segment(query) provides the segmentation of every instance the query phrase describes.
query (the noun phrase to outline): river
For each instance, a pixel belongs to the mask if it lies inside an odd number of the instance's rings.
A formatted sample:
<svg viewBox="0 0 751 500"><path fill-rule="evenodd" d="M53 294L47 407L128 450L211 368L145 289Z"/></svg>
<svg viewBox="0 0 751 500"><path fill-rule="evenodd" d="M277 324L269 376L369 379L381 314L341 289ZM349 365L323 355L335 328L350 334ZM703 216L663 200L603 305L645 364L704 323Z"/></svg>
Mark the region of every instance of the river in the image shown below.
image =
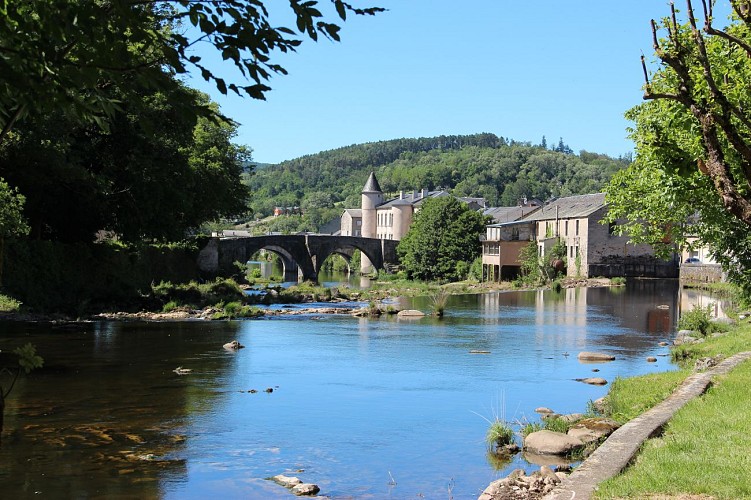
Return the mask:
<svg viewBox="0 0 751 500"><path fill-rule="evenodd" d="M321 494L331 498L476 498L488 483L518 467L535 469L519 455L508 465L488 459L484 437L489 420L538 421L534 408L545 405L560 413L583 412L588 402L606 394L608 387L590 386L574 380L594 375L606 379L674 369L660 341L671 340L682 299L672 281L630 281L627 287L492 293L451 297L443 319L400 320L394 317L371 319L342 316L291 316L260 320L209 322L107 322L61 325L0 322L0 347L4 352L31 341L45 360L45 367L20 380L7 402L4 435L0 452L0 498L208 498L292 498L290 492L264 478L278 474L294 475L321 486ZM614 353L616 361L596 365L579 363L577 353L587 350ZM427 300L401 299L398 306L428 310ZM225 351L221 345L235 338L247 347L236 352ZM182 376L172 371L179 366L192 371ZM646 356L657 356L657 363L646 363Z"/></svg>

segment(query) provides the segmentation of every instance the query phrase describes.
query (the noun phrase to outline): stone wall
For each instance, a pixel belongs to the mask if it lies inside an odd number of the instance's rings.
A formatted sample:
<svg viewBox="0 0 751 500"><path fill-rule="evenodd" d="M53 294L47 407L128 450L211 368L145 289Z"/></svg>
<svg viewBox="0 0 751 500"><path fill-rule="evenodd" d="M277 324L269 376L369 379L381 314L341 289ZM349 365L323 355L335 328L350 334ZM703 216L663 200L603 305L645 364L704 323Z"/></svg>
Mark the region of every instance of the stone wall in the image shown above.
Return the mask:
<svg viewBox="0 0 751 500"><path fill-rule="evenodd" d="M714 283L724 281L724 274L720 265L718 264L683 264L680 268L680 280L685 283Z"/></svg>

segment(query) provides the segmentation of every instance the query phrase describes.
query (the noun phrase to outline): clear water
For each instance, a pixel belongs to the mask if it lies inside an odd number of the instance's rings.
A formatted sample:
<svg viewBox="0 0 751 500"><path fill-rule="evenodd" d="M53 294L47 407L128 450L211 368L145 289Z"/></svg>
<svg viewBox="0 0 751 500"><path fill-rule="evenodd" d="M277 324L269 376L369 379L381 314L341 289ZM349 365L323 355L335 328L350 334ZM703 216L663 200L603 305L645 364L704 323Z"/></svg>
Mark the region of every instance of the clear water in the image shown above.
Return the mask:
<svg viewBox="0 0 751 500"><path fill-rule="evenodd" d="M609 388L583 384L574 380L597 375L605 379L673 369L658 342L671 338L680 301L674 281L642 281L630 283L627 289L573 289L560 292L513 292L451 297L445 319L400 320L395 318L368 319L339 316L290 316L267 320L156 323L116 322L58 327L25 323L0 323L0 349L6 352L25 342L33 342L45 360L45 368L21 379L8 400L0 459L0 497L95 498L279 498L292 497L287 490L263 478L279 474L294 475L321 486L321 494L331 498L449 498L474 498L493 480L518 467L533 469L520 455L507 465L489 460L484 439L488 419L537 420L534 408L545 405L560 413L584 412L587 401L602 397ZM615 353L617 361L595 365L579 363L576 356L583 350ZM401 300L399 306L429 310L426 299ZM247 348L228 353L221 345L236 338ZM186 376L172 372L178 366L193 370ZM646 356L658 356L658 363L646 363Z"/></svg>

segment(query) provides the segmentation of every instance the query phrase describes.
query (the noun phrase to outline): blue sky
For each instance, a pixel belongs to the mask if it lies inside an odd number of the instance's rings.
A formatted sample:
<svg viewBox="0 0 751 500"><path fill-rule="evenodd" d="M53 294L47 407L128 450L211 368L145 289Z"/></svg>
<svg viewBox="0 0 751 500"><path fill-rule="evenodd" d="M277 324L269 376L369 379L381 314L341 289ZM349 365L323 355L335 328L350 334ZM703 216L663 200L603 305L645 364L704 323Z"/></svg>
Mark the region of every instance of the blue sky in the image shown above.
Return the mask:
<svg viewBox="0 0 751 500"><path fill-rule="evenodd" d="M255 162L273 163L351 144L398 138L489 132L515 140L539 143L544 134L551 145L561 137L574 151L585 150L618 156L634 149L628 138L624 112L641 101L643 79L640 58L642 52L652 61L650 19L669 15L668 3L661 0L598 1L594 0L464 0L374 0L370 2L352 1L356 6L378 5L390 10L374 17L348 18L341 31L342 43L306 41L295 54L280 55L277 59L290 73L272 78L266 102L222 95L195 78L190 84L210 93L225 114L241 123L237 142L252 147ZM289 10L282 2L267 2L271 9Z"/></svg>

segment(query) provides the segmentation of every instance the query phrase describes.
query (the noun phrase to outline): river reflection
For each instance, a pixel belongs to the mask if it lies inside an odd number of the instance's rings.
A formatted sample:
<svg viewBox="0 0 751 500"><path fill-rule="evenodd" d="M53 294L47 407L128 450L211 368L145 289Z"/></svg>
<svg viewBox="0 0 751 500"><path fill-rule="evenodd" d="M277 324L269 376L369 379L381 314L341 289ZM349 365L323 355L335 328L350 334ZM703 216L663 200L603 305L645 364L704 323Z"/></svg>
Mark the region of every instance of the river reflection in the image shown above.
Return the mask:
<svg viewBox="0 0 751 500"><path fill-rule="evenodd" d="M573 289L556 292L513 292L451 297L445 319L400 320L396 318L308 317L247 321L159 323L101 323L60 328L36 324L0 323L0 350L11 350L24 342L34 342L45 359L45 368L22 380L9 398L0 461L1 497L132 498L286 498L292 494L263 478L282 473L316 483L329 498L446 498L449 485L454 498L475 498L489 482L516 467L534 468L519 456L499 470L487 459L484 438L488 419L535 420L534 408L545 405L561 413L583 411L588 400L604 395L608 388L584 385L573 379L590 376L595 366L578 363L575 355L584 349L615 353L615 362L595 365L605 379L673 369L658 342L671 338L679 301L675 282L636 281L624 289ZM400 300L400 306L428 310L427 299ZM234 338L248 347L237 352L226 352L221 346ZM179 366L193 370L182 377L172 371ZM658 363L646 363L645 356L658 356ZM490 351L483 355L469 354L473 350Z"/></svg>

